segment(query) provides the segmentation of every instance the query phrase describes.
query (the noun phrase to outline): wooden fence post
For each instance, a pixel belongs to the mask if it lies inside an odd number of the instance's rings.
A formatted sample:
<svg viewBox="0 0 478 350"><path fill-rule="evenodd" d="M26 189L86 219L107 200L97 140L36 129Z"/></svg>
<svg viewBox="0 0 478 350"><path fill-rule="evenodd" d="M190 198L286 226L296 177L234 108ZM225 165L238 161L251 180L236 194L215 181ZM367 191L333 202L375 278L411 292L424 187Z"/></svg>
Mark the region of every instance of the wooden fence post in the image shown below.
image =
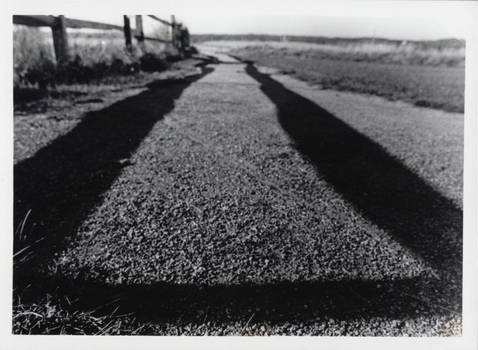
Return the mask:
<svg viewBox="0 0 478 350"><path fill-rule="evenodd" d="M180 56L183 56L184 52L183 41L183 31L182 24L178 22L176 31L177 35L176 43Z"/></svg>
<svg viewBox="0 0 478 350"><path fill-rule="evenodd" d="M51 27L52 29L53 40L56 59L58 65L63 65L67 62L69 57L68 46L68 41L66 29L65 19L63 15L61 15L57 17L56 16L54 25Z"/></svg>
<svg viewBox="0 0 478 350"><path fill-rule="evenodd" d="M142 15L136 15L135 20L136 18L136 34L138 35L137 40L138 38L140 48L144 51L145 50L144 37L143 24L142 19Z"/></svg>
<svg viewBox="0 0 478 350"><path fill-rule="evenodd" d="M177 36L175 15L171 15L171 38L172 44L174 48L177 48Z"/></svg>
<svg viewBox="0 0 478 350"><path fill-rule="evenodd" d="M132 44L132 38L131 31L130 20L128 16L126 15L123 16L124 20L124 30L125 42L126 48L128 52L132 53L133 49Z"/></svg>
<svg viewBox="0 0 478 350"><path fill-rule="evenodd" d="M184 39L185 44L185 48L189 48L190 46L190 40L189 31L187 27L186 26L184 33L185 38Z"/></svg>
<svg viewBox="0 0 478 350"><path fill-rule="evenodd" d="M190 45L189 36L189 32L187 28L188 27L182 27L181 25L180 38L181 46L181 50L184 52L188 49Z"/></svg>

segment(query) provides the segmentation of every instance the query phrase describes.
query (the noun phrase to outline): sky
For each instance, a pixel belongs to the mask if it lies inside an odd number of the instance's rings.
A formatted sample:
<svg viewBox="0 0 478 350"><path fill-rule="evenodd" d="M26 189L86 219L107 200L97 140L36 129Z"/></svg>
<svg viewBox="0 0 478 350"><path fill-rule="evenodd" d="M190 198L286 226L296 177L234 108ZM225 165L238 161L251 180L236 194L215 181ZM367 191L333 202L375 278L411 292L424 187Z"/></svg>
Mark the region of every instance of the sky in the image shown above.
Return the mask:
<svg viewBox="0 0 478 350"><path fill-rule="evenodd" d="M77 7L69 6L64 14L69 17L118 24L122 24L122 13L151 13L168 20L173 12L178 19L187 25L191 33L244 34L252 33L261 34L330 36L331 37L379 37L396 39L423 40L447 38L464 38L471 25L470 2L450 1L353 1L273 0L237 0L233 1L221 0L204 0L200 1L178 0L167 2L136 0L137 7L122 10L120 1L118 6L111 6L111 2L103 1L98 3L93 12L88 6ZM145 27L150 28L152 24L146 21Z"/></svg>

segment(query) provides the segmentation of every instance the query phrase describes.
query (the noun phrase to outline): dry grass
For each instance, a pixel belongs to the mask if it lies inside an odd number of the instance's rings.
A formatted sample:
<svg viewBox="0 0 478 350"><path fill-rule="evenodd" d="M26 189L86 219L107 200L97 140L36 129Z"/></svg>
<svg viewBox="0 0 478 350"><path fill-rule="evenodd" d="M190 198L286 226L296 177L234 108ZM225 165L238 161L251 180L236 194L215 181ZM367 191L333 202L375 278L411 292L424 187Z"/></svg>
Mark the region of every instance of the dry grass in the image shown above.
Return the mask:
<svg viewBox="0 0 478 350"><path fill-rule="evenodd" d="M72 61L67 68L60 72L56 66L51 32L48 28L44 29L32 28L18 25L13 30L14 87L26 87L52 85L58 82L76 83L78 79L92 79L114 74L130 74L138 71L145 55L150 59L154 57L159 61L165 61L167 56L172 54L172 48L164 44L146 42L144 50L135 45L132 54L125 49L124 37L122 33L118 31L78 30L68 29L68 39ZM161 68L165 68L160 64Z"/></svg>
<svg viewBox="0 0 478 350"><path fill-rule="evenodd" d="M25 78L29 71L46 66L53 66L55 61L52 43L45 40L46 38L45 33L36 28L30 28L22 26L15 26L13 33L13 46L14 78L14 85L17 86L21 84L25 81Z"/></svg>
<svg viewBox="0 0 478 350"><path fill-rule="evenodd" d="M24 303L19 294L14 302L13 309L12 326L14 334L58 334L81 335L106 335L104 334L116 335L124 333L134 335L134 329L127 328L126 330L122 330L123 326L123 318L129 315L117 315L118 306L110 312L100 316L96 315L96 310L85 311L83 310L74 310L77 299L70 300L67 296L59 297L47 293L39 303Z"/></svg>
<svg viewBox="0 0 478 350"><path fill-rule="evenodd" d="M255 49L280 51L282 55L287 55L307 58L322 59L331 59L345 61L384 63L405 64L435 66L444 66L463 67L465 62L465 45L437 44L420 42L392 41L376 41L370 40L342 41L338 40L334 43L319 43L288 41L283 42L279 41L216 41L208 43L216 46L220 46L226 49L234 49L241 48L249 50Z"/></svg>
<svg viewBox="0 0 478 350"><path fill-rule="evenodd" d="M440 49L434 47L422 48L413 43L404 42L400 45L396 45L388 43L378 43L364 42L362 43L354 43L342 45L332 45L328 44L320 45L316 48L312 48L305 51L304 54L309 55L319 54L319 56L339 57L344 60L391 63L429 65L436 66L442 65L451 66L463 66L465 57L465 47L456 48L448 47Z"/></svg>

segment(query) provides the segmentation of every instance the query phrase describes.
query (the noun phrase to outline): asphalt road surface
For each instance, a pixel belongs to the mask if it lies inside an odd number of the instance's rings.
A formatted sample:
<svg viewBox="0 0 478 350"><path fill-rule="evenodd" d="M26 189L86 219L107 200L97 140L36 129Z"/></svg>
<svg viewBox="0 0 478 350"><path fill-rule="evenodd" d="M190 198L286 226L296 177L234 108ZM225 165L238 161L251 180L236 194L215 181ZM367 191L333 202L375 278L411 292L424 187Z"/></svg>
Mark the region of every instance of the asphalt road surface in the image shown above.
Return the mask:
<svg viewBox="0 0 478 350"><path fill-rule="evenodd" d="M57 273L77 283L91 304L109 298L133 311L135 322L155 334L432 335L447 335L461 333L461 296L463 116L363 95L318 89L285 75L202 48L206 52L219 60L202 68L203 74L184 81L159 85L92 114L68 134L36 154L32 162L42 163L61 153L51 168L64 168L56 185L52 179L27 191L42 193L54 186L49 199L68 221L56 224L57 232L74 231L78 233L54 247ZM67 145L88 144L72 150Z"/></svg>

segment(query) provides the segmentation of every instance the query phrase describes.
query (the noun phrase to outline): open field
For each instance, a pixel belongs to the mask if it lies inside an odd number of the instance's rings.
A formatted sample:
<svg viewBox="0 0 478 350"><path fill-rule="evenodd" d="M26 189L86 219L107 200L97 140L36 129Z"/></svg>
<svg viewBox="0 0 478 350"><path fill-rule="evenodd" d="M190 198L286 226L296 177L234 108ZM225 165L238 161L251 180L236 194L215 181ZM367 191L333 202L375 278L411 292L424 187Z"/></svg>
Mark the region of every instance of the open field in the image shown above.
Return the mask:
<svg viewBox="0 0 478 350"><path fill-rule="evenodd" d="M324 58L362 62L392 63L418 65L443 66L464 66L465 60L465 42L457 40L419 41L405 41L374 38L360 38L356 39L338 38L305 37L285 36L239 36L231 35L219 36L196 35L196 43L201 44L213 43L219 46L233 48L248 46L258 47L263 46L285 50L294 54L314 57L318 59Z"/></svg>
<svg viewBox="0 0 478 350"><path fill-rule="evenodd" d="M192 34L191 37L194 43L201 44L212 41L233 42L284 42L292 42L316 44L320 44L342 45L372 43L399 46L405 43L410 44L420 49L460 49L466 46L464 40L458 39L424 40L420 41L414 40L401 40L376 37L360 37L356 38L336 37L309 36L287 35L246 34L245 34Z"/></svg>
<svg viewBox="0 0 478 350"><path fill-rule="evenodd" d="M383 43L351 43L339 45L290 42L234 42L220 41L205 43L217 47L245 60L252 60L262 65L272 67L323 88L377 95L392 100L402 100L420 106L430 107L455 112L464 112L464 47L438 49L434 47L422 49L409 45L399 46Z"/></svg>

